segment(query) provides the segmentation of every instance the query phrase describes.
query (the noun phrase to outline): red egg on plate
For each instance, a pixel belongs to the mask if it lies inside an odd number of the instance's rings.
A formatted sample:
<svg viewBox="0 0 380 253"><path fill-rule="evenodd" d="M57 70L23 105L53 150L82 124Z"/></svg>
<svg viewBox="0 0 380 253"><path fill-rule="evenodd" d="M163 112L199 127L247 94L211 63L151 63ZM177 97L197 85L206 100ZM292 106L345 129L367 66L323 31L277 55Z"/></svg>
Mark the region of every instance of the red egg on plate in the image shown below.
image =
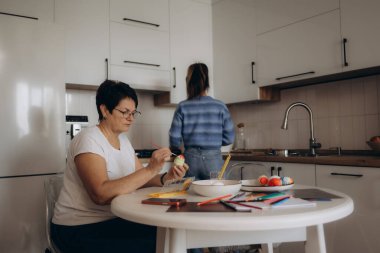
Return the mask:
<svg viewBox="0 0 380 253"><path fill-rule="evenodd" d="M269 180L267 176L266 175L262 175L257 179L260 185L265 186L267 185Z"/></svg>
<svg viewBox="0 0 380 253"><path fill-rule="evenodd" d="M282 181L280 177L272 177L269 179L268 186L282 186Z"/></svg>

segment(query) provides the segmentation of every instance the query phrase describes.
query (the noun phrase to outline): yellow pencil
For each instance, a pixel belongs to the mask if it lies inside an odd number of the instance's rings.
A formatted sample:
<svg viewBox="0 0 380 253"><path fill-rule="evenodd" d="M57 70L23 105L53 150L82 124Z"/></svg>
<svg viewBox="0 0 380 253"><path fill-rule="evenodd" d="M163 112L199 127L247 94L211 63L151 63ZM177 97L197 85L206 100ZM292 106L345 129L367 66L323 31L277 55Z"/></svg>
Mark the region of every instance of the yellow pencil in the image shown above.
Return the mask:
<svg viewBox="0 0 380 253"><path fill-rule="evenodd" d="M221 180L223 176L228 164L231 157L231 156L229 153L226 159L220 172L219 171L218 180Z"/></svg>

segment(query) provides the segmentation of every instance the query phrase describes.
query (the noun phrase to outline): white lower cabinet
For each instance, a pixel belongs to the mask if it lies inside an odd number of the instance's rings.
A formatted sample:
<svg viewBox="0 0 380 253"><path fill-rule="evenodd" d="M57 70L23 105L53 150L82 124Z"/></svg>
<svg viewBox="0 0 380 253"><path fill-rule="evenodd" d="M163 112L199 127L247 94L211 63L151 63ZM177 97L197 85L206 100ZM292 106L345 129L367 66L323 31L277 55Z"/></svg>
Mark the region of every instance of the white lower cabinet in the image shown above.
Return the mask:
<svg viewBox="0 0 380 253"><path fill-rule="evenodd" d="M313 164L290 163L289 163L273 163L275 164L270 166L275 166L277 173L281 176L287 176L293 178L295 184L300 184L310 186L314 186L316 185L315 174L315 165Z"/></svg>
<svg viewBox="0 0 380 253"><path fill-rule="evenodd" d="M332 253L356 253L360 252L367 253L371 253L380 252L380 242L379 238L380 230L380 168L357 167L345 166L334 166L316 165L316 178L318 187L324 187L339 191L348 195L354 200L354 212L349 216L341 220L331 223L325 225L325 232L327 252Z"/></svg>
<svg viewBox="0 0 380 253"><path fill-rule="evenodd" d="M269 163L270 167L274 167L277 174L281 176L287 176L293 178L294 182L297 184L312 186L316 186L315 168L315 164L286 163ZM305 253L305 242L290 242L288 243L282 243L275 247L274 252L277 253Z"/></svg>
<svg viewBox="0 0 380 253"><path fill-rule="evenodd" d="M273 175L288 176L294 179L294 182L297 184L315 186L316 179L315 176L315 164L286 163L269 162L251 161L231 161L229 166L226 172L226 178L231 179L254 179L261 175L266 175L268 176ZM290 243L281 243L277 245L274 245L274 253L305 253L305 242L292 242Z"/></svg>
<svg viewBox="0 0 380 253"><path fill-rule="evenodd" d="M225 173L225 178L228 179L244 180L251 179L255 179L259 177L261 175L265 175L270 176L271 174L271 170L269 165L270 164L266 162L250 161L231 161Z"/></svg>

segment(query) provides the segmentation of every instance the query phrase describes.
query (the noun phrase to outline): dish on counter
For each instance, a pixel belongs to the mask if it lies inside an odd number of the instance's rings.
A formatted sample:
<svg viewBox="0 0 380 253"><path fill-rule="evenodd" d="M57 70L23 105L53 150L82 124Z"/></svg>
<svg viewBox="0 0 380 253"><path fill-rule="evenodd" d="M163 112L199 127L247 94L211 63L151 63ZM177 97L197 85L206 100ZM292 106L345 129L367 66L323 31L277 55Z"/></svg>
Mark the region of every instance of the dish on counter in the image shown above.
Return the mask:
<svg viewBox="0 0 380 253"><path fill-rule="evenodd" d="M370 146L372 150L376 151L380 151L380 142L367 141L368 146Z"/></svg>

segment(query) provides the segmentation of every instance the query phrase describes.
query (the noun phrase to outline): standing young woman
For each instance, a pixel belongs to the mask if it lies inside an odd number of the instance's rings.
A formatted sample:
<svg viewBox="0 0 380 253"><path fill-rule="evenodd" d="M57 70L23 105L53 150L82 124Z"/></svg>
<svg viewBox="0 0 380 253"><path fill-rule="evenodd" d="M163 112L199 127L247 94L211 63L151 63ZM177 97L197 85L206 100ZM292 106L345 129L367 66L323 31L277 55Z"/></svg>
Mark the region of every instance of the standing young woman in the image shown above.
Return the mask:
<svg viewBox="0 0 380 253"><path fill-rule="evenodd" d="M221 147L233 143L234 139L234 125L231 119L228 109L224 103L207 95L209 87L208 67L202 63L196 63L189 66L186 79L187 91L187 100L180 102L175 112L169 133L171 147L180 148L183 143L186 162L189 166L186 176L193 176L198 180L209 179L210 175L210 171L220 170L223 164L221 152Z"/></svg>

